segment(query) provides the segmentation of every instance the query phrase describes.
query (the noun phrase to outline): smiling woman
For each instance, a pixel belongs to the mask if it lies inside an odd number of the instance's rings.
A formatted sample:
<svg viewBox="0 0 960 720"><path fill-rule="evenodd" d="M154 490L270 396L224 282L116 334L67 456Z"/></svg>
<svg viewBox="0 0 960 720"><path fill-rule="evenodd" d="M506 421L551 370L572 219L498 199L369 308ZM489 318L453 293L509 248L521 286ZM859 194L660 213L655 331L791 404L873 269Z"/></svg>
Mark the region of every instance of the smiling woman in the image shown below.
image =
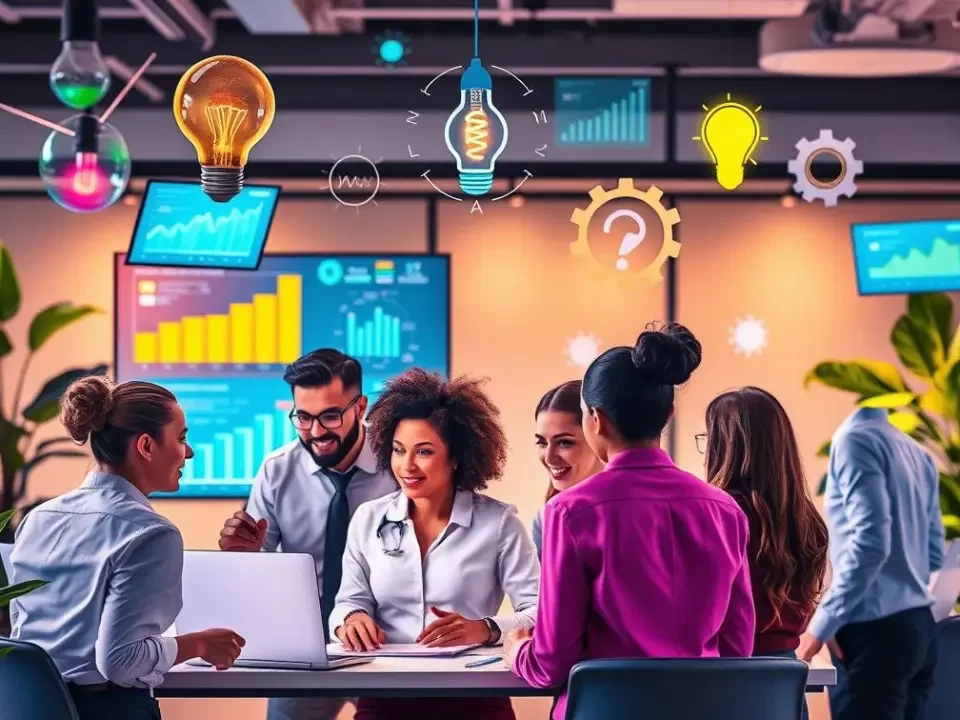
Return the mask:
<svg viewBox="0 0 960 720"><path fill-rule="evenodd" d="M534 546L513 507L477 493L502 476L508 447L497 409L481 388L482 380L459 378L448 382L438 375L415 368L390 381L369 413L368 438L381 470L391 469L400 489L392 495L360 505L351 521L343 564L343 579L330 620L331 633L350 651L373 650L386 643L417 643L432 647L498 645L509 630L534 626L539 588L539 565ZM359 701L356 720L406 719L411 717L504 720L515 718L509 698L365 699ZM509 595L514 613L498 615L505 596Z"/></svg>

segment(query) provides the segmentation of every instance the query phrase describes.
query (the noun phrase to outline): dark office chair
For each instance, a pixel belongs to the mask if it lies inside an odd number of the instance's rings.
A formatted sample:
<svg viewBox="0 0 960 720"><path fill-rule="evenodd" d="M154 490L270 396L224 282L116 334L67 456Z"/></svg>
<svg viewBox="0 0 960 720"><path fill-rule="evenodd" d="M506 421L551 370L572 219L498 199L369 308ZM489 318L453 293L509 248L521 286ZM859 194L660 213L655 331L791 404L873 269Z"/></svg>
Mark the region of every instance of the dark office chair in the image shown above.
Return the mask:
<svg viewBox="0 0 960 720"><path fill-rule="evenodd" d="M611 720L623 718L640 718L650 720L800 720L808 672L807 664L790 658L682 659L645 659L587 660L571 669L568 688L568 704L564 720Z"/></svg>
<svg viewBox="0 0 960 720"><path fill-rule="evenodd" d="M0 660L0 717L6 720L77 720L78 716L68 689L54 663L43 649L32 643L0 638L0 653L6 653Z"/></svg>
<svg viewBox="0 0 960 720"><path fill-rule="evenodd" d="M956 720L960 706L960 685L956 682L960 674L960 617L950 617L938 623L938 660L935 672L935 683L929 698L926 711L926 720Z"/></svg>

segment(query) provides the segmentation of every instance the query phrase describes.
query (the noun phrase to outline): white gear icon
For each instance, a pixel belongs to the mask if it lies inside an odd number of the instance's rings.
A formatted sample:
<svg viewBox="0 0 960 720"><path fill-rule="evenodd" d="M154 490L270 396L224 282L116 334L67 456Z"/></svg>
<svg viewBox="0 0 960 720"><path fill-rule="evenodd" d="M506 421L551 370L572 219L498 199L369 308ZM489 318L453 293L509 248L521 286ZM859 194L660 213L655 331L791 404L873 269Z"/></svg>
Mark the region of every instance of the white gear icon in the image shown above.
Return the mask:
<svg viewBox="0 0 960 720"><path fill-rule="evenodd" d="M803 138L795 146L799 152L796 159L788 161L788 170L796 179L793 189L797 192L809 203L821 198L826 206L836 206L839 196L852 197L857 189L854 177L864 172L863 162L856 159L853 152L857 144L849 137L842 142L834 138L832 130L821 129L818 140L811 141ZM823 182L816 179L811 172L811 166L814 159L821 154L831 155L841 164L841 171L837 178L829 182Z"/></svg>

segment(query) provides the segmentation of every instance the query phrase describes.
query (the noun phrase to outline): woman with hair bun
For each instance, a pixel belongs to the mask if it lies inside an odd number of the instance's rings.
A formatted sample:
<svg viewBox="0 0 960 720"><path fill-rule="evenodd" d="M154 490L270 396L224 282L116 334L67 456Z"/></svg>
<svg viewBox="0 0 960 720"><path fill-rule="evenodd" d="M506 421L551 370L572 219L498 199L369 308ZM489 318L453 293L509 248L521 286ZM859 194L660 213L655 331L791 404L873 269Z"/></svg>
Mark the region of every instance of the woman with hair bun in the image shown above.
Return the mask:
<svg viewBox="0 0 960 720"><path fill-rule="evenodd" d="M537 621L534 630L510 632L505 645L506 662L529 684L543 688L563 687L574 664L587 659L638 657L678 658L749 657L753 650L755 618L747 551L748 523L745 514L727 493L676 467L660 446L660 437L673 414L675 386L685 383L701 362L701 346L692 333L680 324L642 331L634 347L617 347L604 352L588 367L581 384L584 438L607 468L549 501L544 512L542 576ZM565 717L566 692L552 710L554 720Z"/></svg>
<svg viewBox="0 0 960 720"><path fill-rule="evenodd" d="M106 377L87 377L72 383L60 401L60 420L70 435L80 446L89 442L96 465L79 488L38 506L20 523L11 557L11 583L40 577L48 584L11 602L12 638L37 644L47 652L63 676L81 720L159 720L161 711L151 692L171 666L199 657L221 670L232 666L245 640L230 630L214 629L172 637L162 637L182 609L181 580L184 544L178 528L153 510L147 497L154 491L177 491L183 463L194 455L186 441L185 415L171 392L152 383L132 382L115 385Z"/></svg>

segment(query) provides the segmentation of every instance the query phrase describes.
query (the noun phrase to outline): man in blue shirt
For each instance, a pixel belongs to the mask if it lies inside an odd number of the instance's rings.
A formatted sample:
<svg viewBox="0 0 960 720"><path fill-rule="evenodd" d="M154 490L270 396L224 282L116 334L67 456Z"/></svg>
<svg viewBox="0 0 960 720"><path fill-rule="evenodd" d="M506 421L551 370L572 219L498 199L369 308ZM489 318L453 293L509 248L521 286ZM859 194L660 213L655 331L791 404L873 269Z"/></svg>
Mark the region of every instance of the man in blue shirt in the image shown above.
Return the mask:
<svg viewBox="0 0 960 720"><path fill-rule="evenodd" d="M838 673L837 685L829 689L832 720L923 720L937 658L936 628L931 609L933 599L928 590L930 573L940 569L944 552L944 531L939 502L939 474L932 458L913 440L889 423L886 409L859 408L839 427L832 440L825 496L833 579L798 648L797 657L808 662L827 643Z"/></svg>

